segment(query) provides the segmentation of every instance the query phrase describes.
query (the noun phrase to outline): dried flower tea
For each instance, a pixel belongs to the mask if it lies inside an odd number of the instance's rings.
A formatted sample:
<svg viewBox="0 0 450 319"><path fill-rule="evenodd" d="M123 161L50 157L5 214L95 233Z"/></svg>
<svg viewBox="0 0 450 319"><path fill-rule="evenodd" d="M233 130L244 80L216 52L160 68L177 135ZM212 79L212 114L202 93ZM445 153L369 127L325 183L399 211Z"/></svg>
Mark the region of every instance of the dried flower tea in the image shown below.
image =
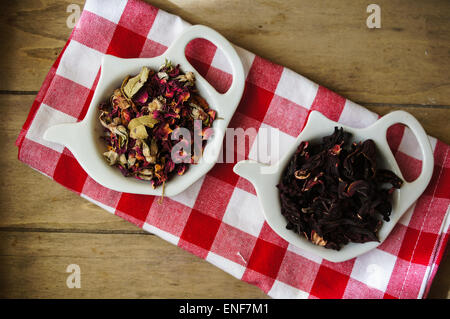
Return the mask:
<svg viewBox="0 0 450 319"><path fill-rule="evenodd" d="M174 66L168 60L157 72L144 66L139 74L125 78L120 88L115 89L109 100L99 105L100 114L99 120L104 128L104 134L103 138L108 150L103 154L109 165L116 166L124 176L129 176L148 181L155 187L162 185L173 175L183 175L190 164L195 163L196 158L192 155L187 160L177 161L172 158L172 150L177 143L189 141L192 145L197 140L193 135L200 134L201 150L206 144L205 131L212 126L213 122L216 118L216 113L199 94L195 85L195 78L192 72L182 73L179 65ZM180 136L174 139L171 133L181 128L188 131L190 136ZM199 125L203 129L198 134L195 129ZM187 154L182 154L185 160Z"/></svg>
<svg viewBox="0 0 450 319"><path fill-rule="evenodd" d="M277 186L280 192L281 208L281 213L288 221L286 228L291 230L305 237L314 244L328 248L338 250L344 245L350 242L361 243L372 241L378 241L377 233L382 224L382 220L388 221L392 210L391 197L394 190L400 188L403 182L398 176L391 171L385 169L377 168L377 153L376 146L373 140L367 140L349 145L350 133L336 127L333 134L322 138L322 143L314 144L305 141L300 144L296 152L283 173L281 180Z"/></svg>

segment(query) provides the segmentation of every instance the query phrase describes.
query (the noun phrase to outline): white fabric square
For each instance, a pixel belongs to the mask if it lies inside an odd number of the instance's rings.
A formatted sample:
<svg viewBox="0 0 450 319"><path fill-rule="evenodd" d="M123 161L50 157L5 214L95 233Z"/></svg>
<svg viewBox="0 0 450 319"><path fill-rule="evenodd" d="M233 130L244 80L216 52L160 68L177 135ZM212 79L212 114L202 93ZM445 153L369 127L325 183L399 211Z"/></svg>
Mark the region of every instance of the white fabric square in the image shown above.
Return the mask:
<svg viewBox="0 0 450 319"><path fill-rule="evenodd" d="M245 267L241 265L223 257L212 252L209 252L206 258L207 261L221 269L225 271L233 276L238 279L241 279L245 271Z"/></svg>
<svg viewBox="0 0 450 319"><path fill-rule="evenodd" d="M399 220L399 223L405 226L408 226L411 219L412 215L415 209L416 203L415 201L414 203L404 214Z"/></svg>
<svg viewBox="0 0 450 319"><path fill-rule="evenodd" d="M261 229L265 220L262 211L260 204L256 196L238 188L235 188L228 204L222 221L234 227L235 227L252 235L258 237Z"/></svg>
<svg viewBox="0 0 450 319"><path fill-rule="evenodd" d="M88 47L74 40L71 40L64 53L58 66L56 73L57 74L75 82L87 88L91 89L101 65L101 60L103 53Z"/></svg>
<svg viewBox="0 0 450 319"><path fill-rule="evenodd" d="M253 62L255 58L255 54L254 54L251 52L237 46L233 46L235 49L240 58L243 65L245 77L246 78L248 74Z"/></svg>
<svg viewBox="0 0 450 319"><path fill-rule="evenodd" d="M309 110L316 96L319 86L315 83L304 77L296 73L289 69L284 68L279 82L276 89L275 94L285 98Z"/></svg>
<svg viewBox="0 0 450 319"><path fill-rule="evenodd" d="M287 250L288 250L296 254L314 262L318 264L321 264L323 259L319 256L317 254L311 253L307 251L301 249L296 246L289 244L287 248Z"/></svg>
<svg viewBox="0 0 450 319"><path fill-rule="evenodd" d="M414 159L422 160L422 155L414 133L407 127L405 127L404 133L398 149L400 151L410 156L416 158ZM436 138L430 137L429 136L429 140L432 148L434 150L437 142Z"/></svg>
<svg viewBox="0 0 450 319"><path fill-rule="evenodd" d="M375 249L356 258L356 260L352 270L351 277L365 284L370 287L375 288L381 291L385 292L397 258L391 254L378 249Z"/></svg>
<svg viewBox="0 0 450 319"><path fill-rule="evenodd" d="M27 133L26 137L31 140L38 143L46 146L58 152L63 152L64 146L60 144L51 142L44 140L43 136L46 130L50 127L56 124L67 123L73 123L77 121L77 119L58 110L52 108L46 104L42 103L35 115L35 117Z"/></svg>
<svg viewBox="0 0 450 319"><path fill-rule="evenodd" d="M232 74L232 71L231 66L228 61L226 57L223 52L219 49L217 49L210 65L224 72L226 72L230 74ZM235 47L236 49L236 46L232 46Z"/></svg>
<svg viewBox="0 0 450 319"><path fill-rule="evenodd" d="M85 4L84 9L104 18L117 24L118 23L127 3L127 0L87 0Z"/></svg>
<svg viewBox="0 0 450 319"><path fill-rule="evenodd" d="M258 131L258 133L253 143L248 155L248 158L262 163L269 164L274 164L289 150L293 143L295 143L296 138L277 129L269 125L262 123Z"/></svg>
<svg viewBox="0 0 450 319"><path fill-rule="evenodd" d="M167 242L171 243L175 245L178 245L179 239L179 237L164 231L151 225L145 222L142 228L142 229L159 237L164 240L169 241Z"/></svg>
<svg viewBox="0 0 450 319"><path fill-rule="evenodd" d="M199 192L204 180L204 177L202 177L183 192L175 196L170 197L171 199L176 201L191 208L193 208Z"/></svg>
<svg viewBox="0 0 450 319"><path fill-rule="evenodd" d="M307 292L303 291L291 286L277 280L276 279L272 287L268 293L269 296L276 299L307 299L309 295Z"/></svg>
<svg viewBox="0 0 450 319"><path fill-rule="evenodd" d="M346 100L343 110L341 114L338 122L351 127L358 128L364 128L369 126L378 120L378 115L349 100Z"/></svg>
<svg viewBox="0 0 450 319"><path fill-rule="evenodd" d="M168 47L182 31L190 25L179 17L168 13L161 10L159 10L156 16L152 26L147 37L152 40Z"/></svg>

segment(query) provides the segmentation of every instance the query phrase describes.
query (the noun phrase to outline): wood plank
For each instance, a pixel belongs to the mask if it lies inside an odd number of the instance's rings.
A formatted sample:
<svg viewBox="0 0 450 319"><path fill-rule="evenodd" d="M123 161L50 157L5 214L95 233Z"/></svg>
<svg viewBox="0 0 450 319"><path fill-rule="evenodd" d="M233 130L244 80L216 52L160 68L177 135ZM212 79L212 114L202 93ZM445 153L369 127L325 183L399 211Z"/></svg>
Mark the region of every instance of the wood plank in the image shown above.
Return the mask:
<svg viewBox="0 0 450 319"><path fill-rule="evenodd" d="M442 105L450 105L450 65L449 61L450 39L450 2L443 0L410 2L385 0L378 1L382 11L382 29L368 29L366 25L366 12L367 2L362 0L328 1L254 1L250 6L248 2L235 0L221 1L150 0L149 2L194 24L199 23L211 26L226 36L230 41L274 62L288 67L356 102L379 103ZM47 71L70 33L66 25L67 14L65 10L68 4L74 2L82 5L83 1L67 1L49 0L38 2L28 0L12 2L6 6L2 13L0 41L10 44L0 53L0 66L3 76L0 82L0 90L17 90L34 91L38 90Z"/></svg>
<svg viewBox="0 0 450 319"><path fill-rule="evenodd" d="M0 80L0 90L23 91L38 91L46 75L54 61L60 53L72 30L67 27L66 20L69 15L66 11L68 5L72 3L83 5L84 1L77 0L57 1L42 1L25 0L21 1L9 1L2 4L2 9L0 13L0 42L5 44L0 51L0 69L3 74Z"/></svg>
<svg viewBox="0 0 450 319"><path fill-rule="evenodd" d="M122 234L123 235L26 232L7 232L1 231L0 236L1 247L0 255L0 298L269 298L258 288L235 278L205 261L181 249L176 248L155 236ZM66 284L67 276L66 269L69 264L78 264L81 270L81 288L69 289Z"/></svg>
<svg viewBox="0 0 450 319"><path fill-rule="evenodd" d="M13 95L4 95L0 96L0 107L3 112L3 120L0 124L0 129L6 134L5 138L1 139L0 144L3 154L0 159L0 165L3 165L2 176L0 180L0 227L63 229L67 230L74 229L88 231L102 231L143 232L133 225L116 216L107 213L102 209L77 195L43 175L31 169L23 163L17 160L18 151L14 143L30 109L35 96Z"/></svg>

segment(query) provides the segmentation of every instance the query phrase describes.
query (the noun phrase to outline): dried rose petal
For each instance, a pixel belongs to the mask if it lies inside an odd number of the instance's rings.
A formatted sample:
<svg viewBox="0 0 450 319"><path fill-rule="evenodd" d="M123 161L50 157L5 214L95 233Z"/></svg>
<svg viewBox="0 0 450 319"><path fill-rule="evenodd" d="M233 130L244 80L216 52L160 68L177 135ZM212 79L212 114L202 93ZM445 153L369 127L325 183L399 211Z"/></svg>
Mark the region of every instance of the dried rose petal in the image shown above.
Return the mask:
<svg viewBox="0 0 450 319"><path fill-rule="evenodd" d="M106 159L110 164L118 167L123 175L149 181L153 187L161 186L173 175L183 175L191 162L195 161L194 156L185 151L179 153L184 161L174 162L171 157L173 148L177 141L172 141L172 131L181 128L189 128L192 138L194 134L193 128L199 129L196 134L201 135L201 149L205 146L208 139L213 133L211 128L217 113L210 108L206 100L199 96L195 86L195 78L192 72L182 73L179 67L167 61L159 70L154 71L144 67L139 74L125 78L121 86L114 91L108 101L100 103L99 107L100 113L99 120L105 130L104 134L101 138L105 141L108 150L105 154ZM191 149L188 142L185 149ZM194 122L199 119L199 123Z"/></svg>

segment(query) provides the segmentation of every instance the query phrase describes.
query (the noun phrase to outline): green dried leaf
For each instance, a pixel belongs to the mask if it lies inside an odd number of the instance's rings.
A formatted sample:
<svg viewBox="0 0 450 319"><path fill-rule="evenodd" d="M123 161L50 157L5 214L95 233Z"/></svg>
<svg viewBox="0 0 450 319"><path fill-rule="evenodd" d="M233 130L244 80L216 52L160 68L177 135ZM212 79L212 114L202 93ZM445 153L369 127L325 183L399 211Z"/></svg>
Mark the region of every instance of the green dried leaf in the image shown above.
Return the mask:
<svg viewBox="0 0 450 319"><path fill-rule="evenodd" d="M153 115L145 115L140 117L132 119L129 123L128 125L128 129L131 131L138 126L142 125L152 128L158 123L158 120L153 118Z"/></svg>
<svg viewBox="0 0 450 319"><path fill-rule="evenodd" d="M138 75L134 77L129 79L123 87L123 91L126 96L130 99L142 88L144 84L147 80L149 75L149 70L147 67L143 67L141 71Z"/></svg>
<svg viewBox="0 0 450 319"><path fill-rule="evenodd" d="M145 139L148 137L148 134L146 129L144 125L139 125L130 130L130 136L131 138L140 140Z"/></svg>

